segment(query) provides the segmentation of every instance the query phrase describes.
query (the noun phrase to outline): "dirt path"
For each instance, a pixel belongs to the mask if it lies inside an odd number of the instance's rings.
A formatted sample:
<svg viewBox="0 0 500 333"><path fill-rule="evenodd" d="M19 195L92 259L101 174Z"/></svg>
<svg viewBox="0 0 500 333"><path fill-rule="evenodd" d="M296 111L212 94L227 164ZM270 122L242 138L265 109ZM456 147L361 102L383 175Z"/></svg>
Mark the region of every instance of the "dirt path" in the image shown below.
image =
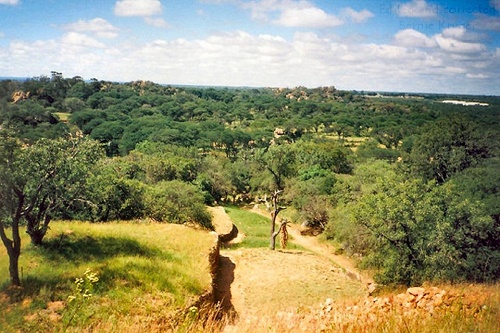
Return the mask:
<svg viewBox="0 0 500 333"><path fill-rule="evenodd" d="M221 255L220 268L217 279L216 297L226 310L234 314L234 326L227 326L226 332L238 332L238 321L257 321L283 311L295 312L302 308L317 305L329 298L333 300L361 297L366 294L365 286L350 263L341 257L334 254L333 249L317 242L314 238L302 236L295 227L290 229L290 233L293 237L292 241L304 247L307 251L287 250L272 251L263 248L255 249L221 249ZM222 221L228 222L229 216L222 214L223 210L219 210L213 217L222 219L213 224L218 224Z"/></svg>
<svg viewBox="0 0 500 333"><path fill-rule="evenodd" d="M295 224L288 224L288 232L292 237L290 241L301 246L310 251L328 259L339 266L344 269L349 276L356 279L365 284L373 283L373 279L369 276L358 271L353 261L345 256L335 254L335 248L327 243L321 242L314 236L305 236L300 233L301 227ZM254 208L252 211L270 219L270 214L259 209Z"/></svg>

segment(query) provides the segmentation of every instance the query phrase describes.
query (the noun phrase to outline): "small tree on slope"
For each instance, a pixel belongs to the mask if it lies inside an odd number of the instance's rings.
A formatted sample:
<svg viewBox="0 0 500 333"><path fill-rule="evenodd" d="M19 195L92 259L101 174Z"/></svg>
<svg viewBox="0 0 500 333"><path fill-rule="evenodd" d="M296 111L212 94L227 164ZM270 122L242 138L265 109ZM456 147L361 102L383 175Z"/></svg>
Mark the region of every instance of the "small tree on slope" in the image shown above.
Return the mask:
<svg viewBox="0 0 500 333"><path fill-rule="evenodd" d="M87 176L103 153L97 142L80 138L49 140L43 139L32 145L23 146L17 141L3 134L0 143L0 236L9 256L9 272L12 285L21 285L18 269L18 261L21 250L20 226L26 222L26 232L30 235L31 241L34 245L40 245L48 229L50 222L60 207L76 200L83 200L85 196L86 182ZM11 239L7 234L7 228L11 228Z"/></svg>

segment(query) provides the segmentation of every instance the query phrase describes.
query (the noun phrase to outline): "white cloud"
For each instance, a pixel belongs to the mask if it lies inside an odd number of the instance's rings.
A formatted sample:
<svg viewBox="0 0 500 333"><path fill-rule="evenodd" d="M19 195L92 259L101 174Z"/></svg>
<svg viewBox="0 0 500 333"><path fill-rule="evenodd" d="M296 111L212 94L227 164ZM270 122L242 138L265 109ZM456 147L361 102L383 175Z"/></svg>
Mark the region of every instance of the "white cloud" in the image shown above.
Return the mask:
<svg viewBox="0 0 500 333"><path fill-rule="evenodd" d="M164 20L165 19L160 18L145 17L144 20L147 24L158 28L167 28L171 26Z"/></svg>
<svg viewBox="0 0 500 333"><path fill-rule="evenodd" d="M375 15L371 12L365 9L359 12L349 7L342 9L342 16L343 16L350 19L351 20L356 23L360 23L364 22L370 18L374 16Z"/></svg>
<svg viewBox="0 0 500 333"><path fill-rule="evenodd" d="M69 32L62 36L61 41L63 45L70 45L85 48L104 48L105 44L101 43L98 41L84 34L83 34L76 32Z"/></svg>
<svg viewBox="0 0 500 333"><path fill-rule="evenodd" d="M0 0L0 6L1 4L10 5L18 5L20 2L20 0Z"/></svg>
<svg viewBox="0 0 500 333"><path fill-rule="evenodd" d="M460 27L452 27L444 29L443 28L442 35L445 37L452 38L465 42L479 42L480 40L484 38L484 36L480 34L473 32L470 30L462 26L458 26Z"/></svg>
<svg viewBox="0 0 500 333"><path fill-rule="evenodd" d="M309 7L305 8L289 8L282 11L280 17L276 20L273 21L274 24L287 27L302 27L317 28L330 27L337 26L343 24L343 21L333 15L327 13L321 9L314 7Z"/></svg>
<svg viewBox="0 0 500 333"><path fill-rule="evenodd" d="M269 34L253 34L243 31L213 34L201 39L178 39L172 40L158 39L142 43L135 39L119 42L107 40L103 43L85 34L70 30L60 38L31 42L15 41L7 47L0 45L0 61L4 75L33 75L47 73L55 69L69 77L79 75L86 78L95 77L106 80L125 81L144 79L160 83L181 84L251 86L306 86L311 87L334 85L341 89L436 92L475 93L500 94L499 87L495 83L500 74L500 49L492 51L485 50L480 43L465 42L460 31L448 30L430 37L409 28L399 32L394 36L394 44L360 43L347 42L336 37L325 37L312 32L296 32L291 39ZM487 72L490 77L480 77ZM41 61L33 62L34 57Z"/></svg>
<svg viewBox="0 0 500 333"><path fill-rule="evenodd" d="M444 29L442 33L434 36L434 38L440 48L445 51L455 53L478 53L486 51L486 47L483 43L464 41L466 36L465 33L466 33L464 28L447 28L449 29Z"/></svg>
<svg viewBox="0 0 500 333"><path fill-rule="evenodd" d="M466 76L467 78L476 79L486 79L490 78L490 76L486 74L482 73L467 73Z"/></svg>
<svg viewBox="0 0 500 333"><path fill-rule="evenodd" d="M453 38L457 39L461 39L465 36L466 32L466 29L463 27L449 27L451 28L447 28L442 31L442 35L445 37Z"/></svg>
<svg viewBox="0 0 500 333"><path fill-rule="evenodd" d="M482 14L477 14L475 19L471 23L472 27L476 28L477 29L485 30L500 31L500 17L494 16L489 16Z"/></svg>
<svg viewBox="0 0 500 333"><path fill-rule="evenodd" d="M251 11L251 17L255 20L266 22L270 22L276 25L288 27L324 28L337 26L343 24L343 21L336 16L326 12L309 1L303 0L296 1L290 0L256 0L258 1L243 2L239 5L243 8Z"/></svg>
<svg viewBox="0 0 500 333"><path fill-rule="evenodd" d="M492 6L493 7L497 10L500 11L500 0L490 0L490 3Z"/></svg>
<svg viewBox="0 0 500 333"><path fill-rule="evenodd" d="M412 0L411 2L400 4L398 4L397 9L398 16L407 17L430 18L438 16L438 5L432 5L428 4L425 0Z"/></svg>
<svg viewBox="0 0 500 333"><path fill-rule="evenodd" d="M110 23L106 20L101 18L96 18L87 21L81 20L64 26L64 29L79 32L89 32L94 34L100 38L114 38L118 36L119 29L115 27Z"/></svg>
<svg viewBox="0 0 500 333"><path fill-rule="evenodd" d="M115 5L114 10L115 15L120 16L138 16L145 17L149 16L158 15L162 13L162 6L160 0L118 0Z"/></svg>
<svg viewBox="0 0 500 333"><path fill-rule="evenodd" d="M428 37L424 34L413 29L406 29L398 32L395 36L395 42L397 45L409 47L423 47L427 48L429 47L433 47L437 45L433 39Z"/></svg>

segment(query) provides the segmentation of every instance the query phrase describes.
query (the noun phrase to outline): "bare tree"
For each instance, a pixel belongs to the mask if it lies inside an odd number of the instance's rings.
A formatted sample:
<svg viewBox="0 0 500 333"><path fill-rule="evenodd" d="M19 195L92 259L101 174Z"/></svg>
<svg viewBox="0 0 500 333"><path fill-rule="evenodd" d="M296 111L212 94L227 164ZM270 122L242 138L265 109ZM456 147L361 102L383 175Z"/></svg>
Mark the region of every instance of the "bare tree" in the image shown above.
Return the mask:
<svg viewBox="0 0 500 333"><path fill-rule="evenodd" d="M270 249L275 251L276 238L281 231L286 232L286 226L288 222L286 219L283 219L278 229L276 231L276 220L278 215L281 211L287 208L283 206L279 206L279 196L284 190L275 190L272 195L272 199L273 209L271 212L271 224L270 245Z"/></svg>

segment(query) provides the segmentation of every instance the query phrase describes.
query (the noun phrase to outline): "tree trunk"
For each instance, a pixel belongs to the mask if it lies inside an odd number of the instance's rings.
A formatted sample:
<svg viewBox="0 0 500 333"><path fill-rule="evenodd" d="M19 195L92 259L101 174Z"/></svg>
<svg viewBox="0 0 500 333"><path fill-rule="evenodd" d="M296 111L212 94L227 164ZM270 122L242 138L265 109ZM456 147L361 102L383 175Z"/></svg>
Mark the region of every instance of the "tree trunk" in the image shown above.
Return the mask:
<svg viewBox="0 0 500 333"><path fill-rule="evenodd" d="M29 232L30 237L31 239L31 243L36 246L38 246L42 244L42 241L46 233L44 230L45 229L39 229L33 230Z"/></svg>
<svg viewBox="0 0 500 333"><path fill-rule="evenodd" d="M9 271L11 283L14 286L21 286L21 282L19 274L19 261L20 251L14 247L12 247L8 249L9 261Z"/></svg>
<svg viewBox="0 0 500 333"><path fill-rule="evenodd" d="M277 233L275 231L275 222L277 214L274 210L271 214L271 225L270 244L270 248L271 250L275 250L275 246Z"/></svg>
<svg viewBox="0 0 500 333"><path fill-rule="evenodd" d="M279 233L279 228L277 233L275 230L276 230L276 220L278 215L280 211L285 209L287 207L280 207L278 206L279 194L284 191L280 190L277 190L272 194L273 210L271 213L271 224L270 245L270 249L275 251L276 237Z"/></svg>
<svg viewBox="0 0 500 333"><path fill-rule="evenodd" d="M284 229L286 233L286 226L288 222L285 218L281 223L279 228L271 234L270 248L271 250L275 250L276 238L280 233L282 230L283 229ZM282 244L283 249L286 245L287 239L284 244L284 245Z"/></svg>
<svg viewBox="0 0 500 333"><path fill-rule="evenodd" d="M19 233L19 220L14 219L11 229L13 241L6 236L4 225L0 222L0 237L7 251L9 258L9 272L11 284L15 286L21 286L21 282L19 274L19 259L21 247L21 239Z"/></svg>
<svg viewBox="0 0 500 333"><path fill-rule="evenodd" d="M26 231L30 236L32 244L36 246L41 245L44 237L46 235L51 218L48 214L44 213L43 223L39 223L41 218L40 215L35 217L27 214L26 219L28 220L27 231Z"/></svg>

